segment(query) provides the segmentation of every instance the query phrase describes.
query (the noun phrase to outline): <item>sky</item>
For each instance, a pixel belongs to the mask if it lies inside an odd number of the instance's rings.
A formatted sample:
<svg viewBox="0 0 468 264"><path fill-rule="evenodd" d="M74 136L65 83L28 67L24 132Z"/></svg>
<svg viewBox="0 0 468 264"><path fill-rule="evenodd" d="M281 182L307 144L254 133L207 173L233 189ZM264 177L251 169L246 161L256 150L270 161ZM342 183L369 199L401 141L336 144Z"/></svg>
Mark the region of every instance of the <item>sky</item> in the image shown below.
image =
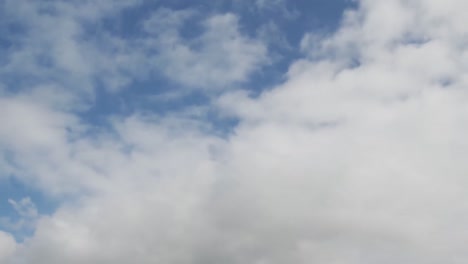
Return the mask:
<svg viewBox="0 0 468 264"><path fill-rule="evenodd" d="M424 264L467 264L468 172L468 55L467 2L462 0L249 0L171 0L101 0L0 0L0 264L90 264L165 263L188 264L284 264L288 263L347 264L401 263Z"/></svg>

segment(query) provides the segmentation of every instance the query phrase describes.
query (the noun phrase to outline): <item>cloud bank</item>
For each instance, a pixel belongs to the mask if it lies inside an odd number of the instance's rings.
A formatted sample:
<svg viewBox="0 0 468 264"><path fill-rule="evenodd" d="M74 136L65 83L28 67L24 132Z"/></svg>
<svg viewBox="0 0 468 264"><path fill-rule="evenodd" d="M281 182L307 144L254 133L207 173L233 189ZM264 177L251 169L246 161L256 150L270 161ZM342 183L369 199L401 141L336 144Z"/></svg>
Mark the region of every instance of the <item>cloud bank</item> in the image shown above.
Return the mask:
<svg viewBox="0 0 468 264"><path fill-rule="evenodd" d="M242 31L240 15L233 13L202 15L193 9L176 10L161 8L138 18L134 24L140 34L131 38L106 26L105 20L115 21L143 2L103 3L66 1L34 2L3 1L2 5L9 15L2 19L2 31L10 30L1 47L9 54L1 56L0 121L0 178L14 177L61 203L52 214L39 214L32 200L10 201L35 232L23 241L14 241L14 230L0 231L0 262L8 264L149 263L324 263L418 263L466 263L468 256L466 252L468 207L466 203L468 135L468 33L465 26L468 4L461 0L437 1L361 0L356 9L347 10L338 29L330 33L305 32L299 46L302 56L291 63L282 83L254 95L242 87L253 74L269 63L269 44ZM177 86L177 92L198 91L209 98L200 115L189 115L181 109L164 114L137 108L129 115L111 114L100 124L90 122L81 114L90 110L100 89L105 89L107 96L133 89L139 82L153 82L156 75ZM215 112L218 118L232 118L239 121L226 136L216 133L216 126L204 111ZM199 31L194 37L185 35L184 27L195 24ZM256 1L264 8L269 1Z"/></svg>

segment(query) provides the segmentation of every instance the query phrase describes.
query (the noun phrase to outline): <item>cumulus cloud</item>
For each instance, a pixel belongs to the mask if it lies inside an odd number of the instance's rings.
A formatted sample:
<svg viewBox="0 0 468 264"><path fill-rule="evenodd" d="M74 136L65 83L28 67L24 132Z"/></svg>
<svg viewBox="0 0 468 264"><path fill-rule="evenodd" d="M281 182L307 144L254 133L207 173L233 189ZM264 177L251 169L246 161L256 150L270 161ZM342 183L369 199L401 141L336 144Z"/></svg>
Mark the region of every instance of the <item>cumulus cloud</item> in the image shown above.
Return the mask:
<svg viewBox="0 0 468 264"><path fill-rule="evenodd" d="M10 264L107 263L351 263L463 263L467 262L465 221L468 216L466 166L468 121L467 64L467 37L462 9L468 6L462 0L440 1L361 0L357 10L347 10L338 31L324 36L311 32L304 36L301 47L304 56L290 65L285 82L254 96L245 91L229 89L211 100L209 107L223 116L239 119L231 134L221 137L213 133L211 121L176 114L161 115L142 111L126 117L111 116L104 127L96 127L79 118L75 112L56 106L68 96L55 98L37 93L1 94L0 112L9 114L0 117L0 146L2 150L2 169L49 195L64 200L53 214L38 216L34 235L18 245L9 234L0 231L0 261ZM153 44L161 53L155 52L149 59L168 61L159 68L169 78L191 87L222 87L245 80L267 53L263 44L240 33L238 18L231 14L214 15L202 20L202 33L190 41L182 37L180 27L198 14L161 8L142 25L149 37L137 45ZM11 202L27 215L36 214L34 210L23 210L20 202Z"/></svg>
<svg viewBox="0 0 468 264"><path fill-rule="evenodd" d="M9 260L9 259L13 254L16 248L16 243L13 237L9 234L2 231L0 231L0 261L4 262L4 263Z"/></svg>

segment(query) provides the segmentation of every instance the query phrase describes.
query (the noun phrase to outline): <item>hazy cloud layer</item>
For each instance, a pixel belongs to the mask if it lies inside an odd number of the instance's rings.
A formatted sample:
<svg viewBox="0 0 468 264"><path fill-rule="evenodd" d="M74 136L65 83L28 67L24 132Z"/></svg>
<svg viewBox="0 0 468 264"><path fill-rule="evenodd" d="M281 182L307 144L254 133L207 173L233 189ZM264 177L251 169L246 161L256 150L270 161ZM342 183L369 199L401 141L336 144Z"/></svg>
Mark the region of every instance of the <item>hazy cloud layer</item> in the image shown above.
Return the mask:
<svg viewBox="0 0 468 264"><path fill-rule="evenodd" d="M9 201L26 223L23 228L33 228L35 234L21 242L15 242L12 228L0 232L0 262L8 264L114 263L258 263L317 263L330 264L413 263L417 264L466 263L467 221L468 151L468 33L466 27L468 2L428 0L361 0L357 9L346 11L338 31L327 34L305 32L299 48L304 56L291 64L283 82L254 96L239 88L254 73L270 62L269 41L244 34L239 14L229 13L204 15L194 9L157 9L136 24L141 33L132 39L103 28L99 34L87 33L87 27L122 15L126 9L142 4L137 1L119 4L69 1L32 2L6 1L2 4L10 15L1 22L17 24L20 16L26 16L24 30L3 41L11 43L7 56L1 59L0 76L4 77L0 88L0 178L13 176L61 203L51 215L40 214L31 199ZM144 110L124 116L110 115L103 124L90 123L80 115L101 85L111 94L134 88L131 84L151 79L154 73L178 84L180 91L198 91L210 98L206 106L220 118L232 118L239 121L230 134L219 136L215 131L212 120L184 114L184 108L164 115ZM186 23L198 25L199 32L193 36L183 35ZM268 1L255 1L256 8L268 8ZM284 1L272 1L275 5L284 6Z"/></svg>

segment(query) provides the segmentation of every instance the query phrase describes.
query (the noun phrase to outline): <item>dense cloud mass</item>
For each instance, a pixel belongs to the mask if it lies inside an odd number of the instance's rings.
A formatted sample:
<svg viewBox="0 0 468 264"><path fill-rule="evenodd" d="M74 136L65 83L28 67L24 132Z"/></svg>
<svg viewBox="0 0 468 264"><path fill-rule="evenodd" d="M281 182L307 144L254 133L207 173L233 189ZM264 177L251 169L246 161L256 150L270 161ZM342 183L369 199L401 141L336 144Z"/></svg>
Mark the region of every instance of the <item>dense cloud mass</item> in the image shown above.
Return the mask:
<svg viewBox="0 0 468 264"><path fill-rule="evenodd" d="M22 241L15 241L15 228L0 231L0 264L90 264L167 263L188 264L233 263L279 264L292 263L348 264L399 263L430 264L467 262L468 172L468 59L467 0L360 0L356 8L346 10L336 31L330 33L306 32L298 45L302 56L291 62L283 82L253 95L242 87L252 75L271 63L268 44L261 37L243 32L239 15L235 13L201 14L199 10L159 8L138 19L127 15L141 32L135 36L126 36L105 27L105 21L124 17L125 12L146 1L22 1L6 0L0 2L6 16L0 19L0 32L10 32L1 41L0 72L0 179L12 177L60 203L52 213L39 213L30 198L9 202L19 214L16 230L33 229L33 233ZM176 109L163 114L145 109L136 109L129 114L109 114L102 123L88 121L82 113L90 111L97 96L112 96L133 89L141 83L152 82L156 75L166 79L179 90L158 94L177 100L194 91L205 94L209 101L202 106ZM238 120L228 133L220 133L209 115L214 113L220 118ZM188 36L187 24L198 24L196 36ZM288 12L285 2L274 0L271 5ZM251 8L268 8L268 1L258 1Z"/></svg>

